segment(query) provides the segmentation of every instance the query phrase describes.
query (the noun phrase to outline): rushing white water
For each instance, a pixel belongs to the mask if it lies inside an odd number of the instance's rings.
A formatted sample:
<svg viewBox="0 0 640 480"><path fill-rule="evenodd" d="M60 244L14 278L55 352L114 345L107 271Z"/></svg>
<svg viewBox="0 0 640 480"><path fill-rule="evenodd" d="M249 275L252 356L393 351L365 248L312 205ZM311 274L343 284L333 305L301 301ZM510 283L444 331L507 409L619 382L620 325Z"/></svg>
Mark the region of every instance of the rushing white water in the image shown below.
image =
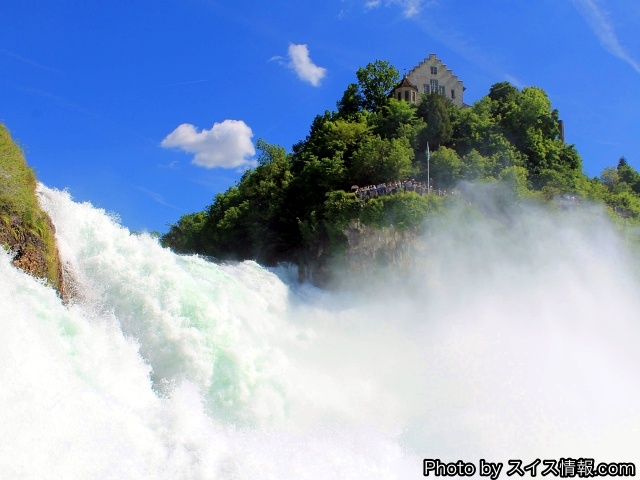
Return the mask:
<svg viewBox="0 0 640 480"><path fill-rule="evenodd" d="M288 272L267 270L252 262L220 266L196 257L176 256L147 235L135 236L92 205L73 203L68 194L39 186L41 202L55 222L61 255L73 273L79 294L73 304L65 307L50 288L11 267L9 253L0 253L0 433L0 470L2 478L173 479L299 479L422 478L422 459L506 462L520 457L526 465L537 458L586 457L602 461L639 461L640 429L640 304L637 259L598 213L550 214L532 211L514 213L505 224L452 215L427 232L423 246L403 279L373 282L366 278L353 278L354 292L327 292L286 282Z"/></svg>

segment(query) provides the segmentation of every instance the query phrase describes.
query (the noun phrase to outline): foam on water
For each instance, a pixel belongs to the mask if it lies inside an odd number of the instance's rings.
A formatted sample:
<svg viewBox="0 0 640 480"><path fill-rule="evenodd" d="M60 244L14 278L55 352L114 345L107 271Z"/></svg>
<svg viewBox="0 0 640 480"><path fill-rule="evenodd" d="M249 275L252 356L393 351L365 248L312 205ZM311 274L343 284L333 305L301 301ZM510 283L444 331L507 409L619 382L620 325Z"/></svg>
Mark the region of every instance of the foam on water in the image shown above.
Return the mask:
<svg viewBox="0 0 640 480"><path fill-rule="evenodd" d="M508 225L452 216L428 231L419 253L401 281L374 282L354 277L355 292L330 292L291 283L288 271L265 269L253 262L219 266L194 256L176 256L147 235L133 235L98 208L73 202L67 193L39 186L41 202L55 222L61 256L72 271L79 294L72 305L64 307L50 288L11 267L9 254L0 253L0 381L0 427L5 440L0 451L0 471L9 478L155 478L180 479L255 478L422 478L422 458L504 461L515 458L595 457L597 461L637 461L640 440L639 313L637 260L599 214L552 215L534 211L514 213Z"/></svg>

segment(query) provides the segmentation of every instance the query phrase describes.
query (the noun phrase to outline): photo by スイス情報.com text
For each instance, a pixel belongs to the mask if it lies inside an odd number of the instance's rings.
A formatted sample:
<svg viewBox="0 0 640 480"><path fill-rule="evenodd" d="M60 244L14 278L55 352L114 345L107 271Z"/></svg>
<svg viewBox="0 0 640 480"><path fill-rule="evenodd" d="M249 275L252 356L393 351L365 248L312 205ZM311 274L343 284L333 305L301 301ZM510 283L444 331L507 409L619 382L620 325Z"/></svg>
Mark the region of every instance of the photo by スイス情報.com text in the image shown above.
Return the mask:
<svg viewBox="0 0 640 480"><path fill-rule="evenodd" d="M508 468L501 462L490 462L480 458L477 468L474 463L461 461L446 463L438 459L423 459L423 476L472 476L478 474L482 477L489 477L493 480L497 480L503 471L508 477L515 476L521 477L527 475L535 477L539 474L544 477L551 475L554 477L567 478L577 477L582 478L605 476L620 477L636 476L636 465L631 462L596 463L593 458L580 458L542 459L537 458L529 463L519 459L511 459L507 461Z"/></svg>

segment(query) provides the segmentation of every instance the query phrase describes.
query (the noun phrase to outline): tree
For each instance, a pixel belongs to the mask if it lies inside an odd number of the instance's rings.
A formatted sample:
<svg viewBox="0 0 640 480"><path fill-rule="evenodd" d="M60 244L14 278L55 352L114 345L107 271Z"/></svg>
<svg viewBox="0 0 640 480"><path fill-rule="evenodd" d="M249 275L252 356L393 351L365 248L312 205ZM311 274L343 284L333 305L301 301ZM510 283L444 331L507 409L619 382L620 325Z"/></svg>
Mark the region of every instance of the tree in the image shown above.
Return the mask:
<svg viewBox="0 0 640 480"><path fill-rule="evenodd" d="M393 88L398 84L400 78L398 70L386 61L376 60L376 61L358 69L356 73L358 81L359 93L361 97L362 107L366 110L373 112L385 105Z"/></svg>
<svg viewBox="0 0 640 480"><path fill-rule="evenodd" d="M551 102L543 90L536 87L527 87L520 91L507 82L501 82L492 86L488 98L490 102L490 110L494 123L492 135L497 134L504 136L519 155L528 171L530 177L538 188L544 186L549 178L557 179L559 174L564 177L561 183L572 184L575 173L581 170L581 160L574 147L563 143L559 138L558 111L551 108ZM551 171L555 172L552 176Z"/></svg>
<svg viewBox="0 0 640 480"><path fill-rule="evenodd" d="M440 147L431 154L430 165L431 175L435 182L435 188L452 188L461 179L462 163L456 152L452 149L445 147Z"/></svg>
<svg viewBox="0 0 640 480"><path fill-rule="evenodd" d="M608 191L613 193L630 192L640 193L640 174L634 168L629 165L624 157L620 157L617 168L611 167L606 167L600 175L600 182L606 187Z"/></svg>
<svg viewBox="0 0 640 480"><path fill-rule="evenodd" d="M288 161L286 152L284 148L280 146L270 144L261 138L256 142L256 146L260 152L258 156L258 163L262 166L277 165L285 167Z"/></svg>
<svg viewBox="0 0 640 480"><path fill-rule="evenodd" d="M361 204L354 194L343 191L333 191L326 194L326 199L324 203L324 227L330 241L333 245L346 243L346 238L343 232L351 220L358 217L360 212Z"/></svg>
<svg viewBox="0 0 640 480"><path fill-rule="evenodd" d="M627 163L623 156L618 165L617 171L619 178L620 182L624 182L636 193L640 193L640 174L632 167ZM626 163L621 163L623 159Z"/></svg>
<svg viewBox="0 0 640 480"><path fill-rule="evenodd" d="M373 127L373 131L382 137L388 139L406 137L410 142L414 146L418 134L425 126L423 121L417 117L415 104L390 98L387 103L376 113L370 116L370 123Z"/></svg>
<svg viewBox="0 0 640 480"><path fill-rule="evenodd" d="M491 111L491 100L486 96L473 104L472 108L451 110L452 137L452 143L459 155L463 155L474 149L483 155L489 156L494 154L493 143L496 143L490 140L492 136L504 138L504 144L511 145L502 135L498 133L495 124L495 120Z"/></svg>
<svg viewBox="0 0 640 480"><path fill-rule="evenodd" d="M352 83L347 88L344 93L342 98L337 103L338 115L344 118L351 118L360 111L361 111L364 100L359 90L358 84Z"/></svg>
<svg viewBox="0 0 640 480"><path fill-rule="evenodd" d="M500 82L495 84L490 87L490 90L487 96L491 101L496 102L496 106L504 105L514 100L518 97L519 93L518 89L509 83L510 82ZM500 113L498 110L496 113Z"/></svg>
<svg viewBox="0 0 640 480"><path fill-rule="evenodd" d="M528 172L524 167L516 166L512 166L504 169L499 176L499 180L509 188L510 194L499 199L502 204L508 204L518 200L517 199L527 195L529 191L527 187L528 182L527 177Z"/></svg>
<svg viewBox="0 0 640 480"><path fill-rule="evenodd" d="M601 182L606 186L609 191L613 191L614 188L617 184L619 180L619 176L617 170L612 167L606 167L601 174L600 177Z"/></svg>
<svg viewBox="0 0 640 480"><path fill-rule="evenodd" d="M618 168L618 170L622 167L629 165L625 157L623 156L621 157L620 157L617 168Z"/></svg>
<svg viewBox="0 0 640 480"><path fill-rule="evenodd" d="M205 246L201 233L206 221L206 213L202 211L181 216L177 224L171 224L169 231L161 237L160 242L162 246L172 248L175 252L186 253L193 253L202 251Z"/></svg>
<svg viewBox="0 0 640 480"><path fill-rule="evenodd" d="M435 93L421 94L421 100L416 114L426 122L426 127L421 136L420 147L426 147L427 142L434 147L447 144L451 141L453 130L451 120L451 111L452 105L451 101L442 95Z"/></svg>
<svg viewBox="0 0 640 480"><path fill-rule="evenodd" d="M247 258L255 258L266 263L272 263L283 257L286 251L296 243L297 225L294 218L287 214L286 193L292 178L290 158L282 147L270 144L260 138L256 144L260 152L258 159L258 166L245 172L236 186L217 196L207 212L207 221L203 230L207 238L207 248L199 251L218 257Z"/></svg>
<svg viewBox="0 0 640 480"><path fill-rule="evenodd" d="M473 181L484 177L487 169L488 160L483 156L475 149L462 157L462 164L461 173L463 178L469 181Z"/></svg>
<svg viewBox="0 0 640 480"><path fill-rule="evenodd" d="M366 138L359 146L353 156L350 172L350 177L353 183L360 185L374 184L399 180L405 178L410 174L414 153L407 138L391 139L384 139L376 135Z"/></svg>
<svg viewBox="0 0 640 480"><path fill-rule="evenodd" d="M347 163L356 146L364 136L369 135L369 126L367 122L367 112L362 112L349 119L345 119L328 114L323 117L317 117L310 133L306 140L297 144L294 148L292 163L292 170L295 175L301 173L305 166L307 161L313 157L318 159L333 158L343 158ZM336 188L342 188L339 183Z"/></svg>

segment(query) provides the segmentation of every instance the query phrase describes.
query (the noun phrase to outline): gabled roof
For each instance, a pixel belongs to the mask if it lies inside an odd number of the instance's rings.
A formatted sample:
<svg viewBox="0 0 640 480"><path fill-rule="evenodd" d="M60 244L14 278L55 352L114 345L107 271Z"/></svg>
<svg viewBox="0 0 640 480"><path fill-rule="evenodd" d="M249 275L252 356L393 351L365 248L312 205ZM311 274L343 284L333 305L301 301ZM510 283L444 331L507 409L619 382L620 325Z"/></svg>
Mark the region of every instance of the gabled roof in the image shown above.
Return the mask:
<svg viewBox="0 0 640 480"><path fill-rule="evenodd" d="M449 73L450 73L453 79L460 82L462 84L463 82L454 74L453 74L452 70L448 68L446 64L445 64L438 58L437 58L435 54L431 53L430 52L429 56L422 61L416 66L410 70L408 75L410 75L420 68L424 65L430 62L436 62ZM462 87L465 89L467 88Z"/></svg>
<svg viewBox="0 0 640 480"><path fill-rule="evenodd" d="M416 90L417 92L418 88L410 82L409 81L406 76L405 76L400 84L395 87L395 88L408 87Z"/></svg>

